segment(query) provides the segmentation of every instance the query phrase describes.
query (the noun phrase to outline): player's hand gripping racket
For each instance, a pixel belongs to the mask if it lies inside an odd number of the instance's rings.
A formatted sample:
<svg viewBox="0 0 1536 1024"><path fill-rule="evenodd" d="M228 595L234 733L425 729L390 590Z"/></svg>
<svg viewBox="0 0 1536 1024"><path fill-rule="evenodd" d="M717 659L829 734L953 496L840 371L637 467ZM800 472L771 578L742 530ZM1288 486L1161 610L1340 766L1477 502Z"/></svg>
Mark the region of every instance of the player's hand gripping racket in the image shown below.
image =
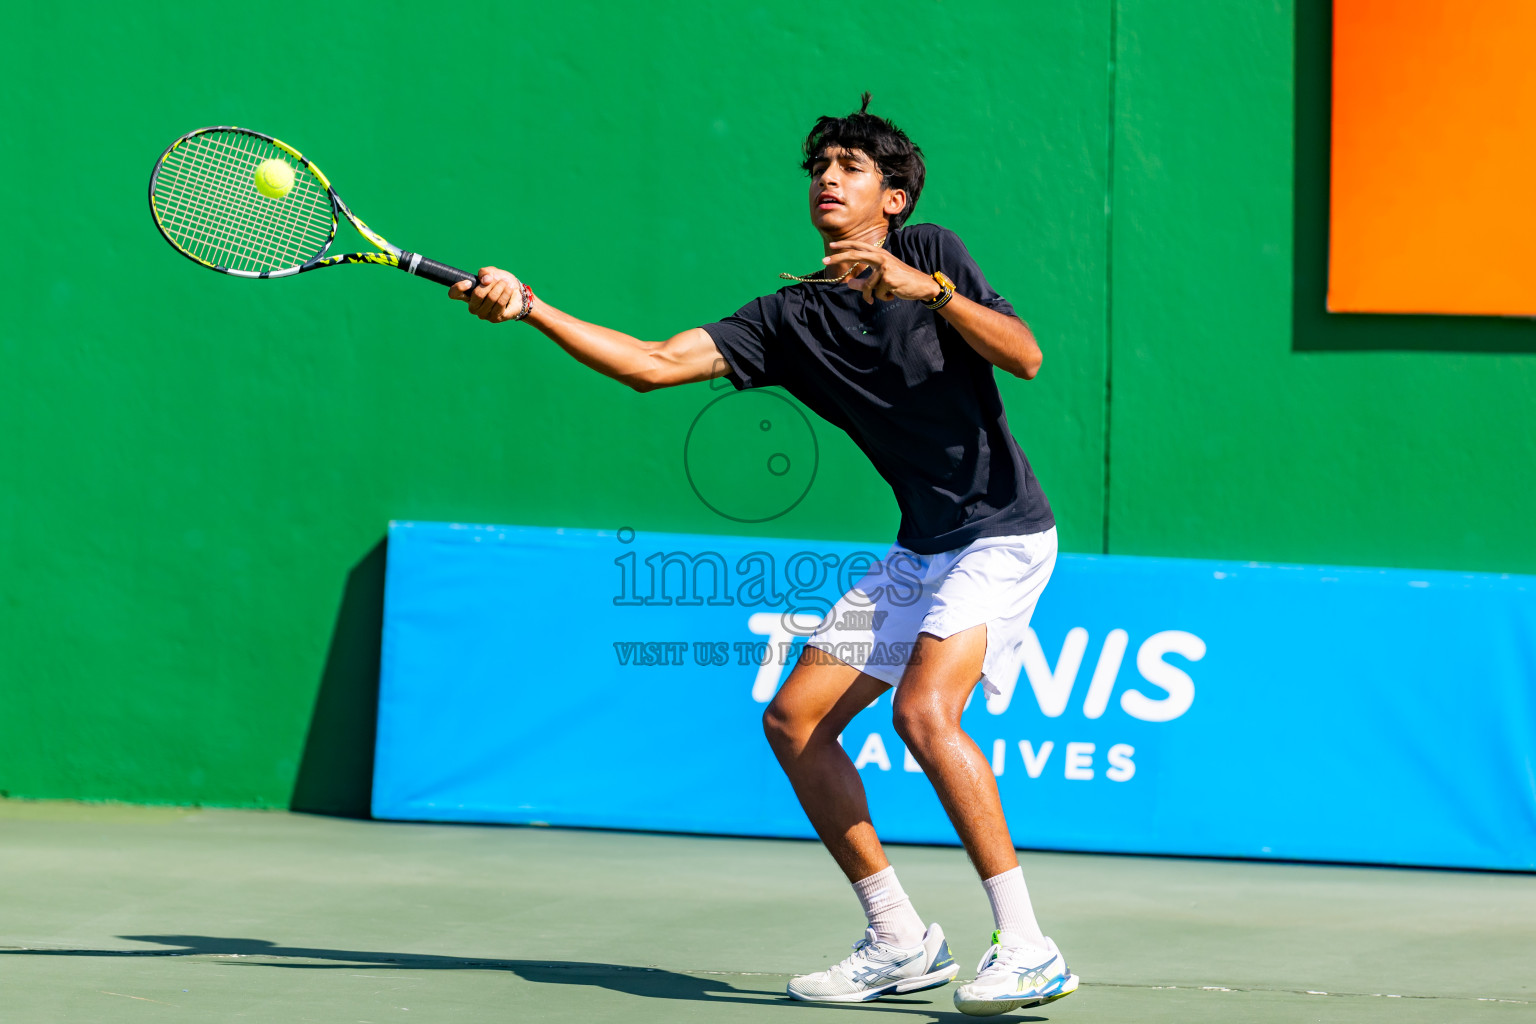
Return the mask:
<svg viewBox="0 0 1536 1024"><path fill-rule="evenodd" d="M246 278L279 278L342 263L370 263L391 266L447 286L466 279L478 283L478 276L393 246L356 217L334 191L323 172L293 148L270 136L237 127L216 126L193 130L175 141L156 162L149 183L149 202L156 225L170 244L189 259L220 272ZM337 231L339 211L378 251L327 255Z"/></svg>

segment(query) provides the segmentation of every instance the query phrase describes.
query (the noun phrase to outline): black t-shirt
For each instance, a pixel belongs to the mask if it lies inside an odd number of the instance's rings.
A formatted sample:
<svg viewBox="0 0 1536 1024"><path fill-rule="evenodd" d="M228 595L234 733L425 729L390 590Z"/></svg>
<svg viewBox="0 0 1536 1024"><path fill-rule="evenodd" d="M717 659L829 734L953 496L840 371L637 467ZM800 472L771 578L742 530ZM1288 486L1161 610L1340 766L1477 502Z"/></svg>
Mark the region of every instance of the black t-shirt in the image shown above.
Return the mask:
<svg viewBox="0 0 1536 1024"><path fill-rule="evenodd" d="M893 489L902 515L897 541L916 553L931 554L958 548L982 537L1043 532L1055 524L1050 506L1007 423L991 365L939 314L910 299L865 304L862 294L842 284L801 282L751 302L725 320L704 326L729 366L727 377L737 389L779 385L854 440ZM991 288L957 235L936 225L920 223L890 232L885 247L897 258L922 272L943 271L963 296L1011 317L1014 308Z"/></svg>

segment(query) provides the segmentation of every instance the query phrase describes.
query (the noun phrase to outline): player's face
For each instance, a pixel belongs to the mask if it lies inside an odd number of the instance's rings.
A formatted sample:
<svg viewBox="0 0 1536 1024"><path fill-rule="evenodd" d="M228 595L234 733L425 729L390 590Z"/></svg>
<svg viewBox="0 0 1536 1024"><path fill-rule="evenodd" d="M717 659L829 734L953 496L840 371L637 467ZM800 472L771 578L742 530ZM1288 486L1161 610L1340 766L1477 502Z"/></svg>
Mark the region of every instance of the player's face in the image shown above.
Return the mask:
<svg viewBox="0 0 1536 1024"><path fill-rule="evenodd" d="M886 188L878 165L860 150L829 147L812 166L809 193L811 221L817 229L830 238L842 238L880 223L887 217L901 211L905 203L905 191Z"/></svg>

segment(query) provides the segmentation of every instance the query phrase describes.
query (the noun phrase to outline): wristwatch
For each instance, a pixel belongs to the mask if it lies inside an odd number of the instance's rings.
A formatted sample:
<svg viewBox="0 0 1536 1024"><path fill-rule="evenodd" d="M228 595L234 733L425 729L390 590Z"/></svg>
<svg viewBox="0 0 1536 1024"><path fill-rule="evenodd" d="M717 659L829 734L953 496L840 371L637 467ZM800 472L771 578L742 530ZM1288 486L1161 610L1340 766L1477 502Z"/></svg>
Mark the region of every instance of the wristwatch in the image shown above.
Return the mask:
<svg viewBox="0 0 1536 1024"><path fill-rule="evenodd" d="M955 287L952 281L941 271L934 271L931 276L941 286L941 293L931 302L925 302L924 305L931 310L938 310L948 303L955 293Z"/></svg>

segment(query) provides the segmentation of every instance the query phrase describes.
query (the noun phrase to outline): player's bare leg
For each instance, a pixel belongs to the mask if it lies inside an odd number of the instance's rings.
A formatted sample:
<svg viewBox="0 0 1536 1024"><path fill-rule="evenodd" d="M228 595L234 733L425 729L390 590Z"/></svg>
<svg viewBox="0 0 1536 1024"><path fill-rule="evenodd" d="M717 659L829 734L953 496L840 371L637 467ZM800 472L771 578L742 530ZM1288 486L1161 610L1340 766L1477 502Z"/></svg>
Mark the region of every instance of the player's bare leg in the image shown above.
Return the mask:
<svg viewBox="0 0 1536 1024"><path fill-rule="evenodd" d="M806 813L827 849L848 877L867 917L868 928L851 955L828 969L794 977L786 990L793 998L833 1002L860 1002L888 995L920 991L945 984L959 972L938 924L925 928L887 860L870 819L864 787L855 766L837 740L851 719L890 687L815 648L808 648L764 714L765 732Z"/></svg>
<svg viewBox="0 0 1536 1024"><path fill-rule="evenodd" d="M1018 866L990 762L961 726L961 715L971 692L981 677L987 642L986 624L980 624L941 640L929 633L920 634L894 701L894 726L929 779L979 874L986 880Z"/></svg>
<svg viewBox="0 0 1536 1024"><path fill-rule="evenodd" d="M987 626L980 624L943 639L921 633L895 697L894 726L932 784L985 886L998 928L974 980L958 987L953 998L957 1008L971 1015L989 1015L1051 1002L1075 991L1079 983L1054 944L1038 927L1012 843L991 764L960 725L967 699L981 677L987 642Z"/></svg>
<svg viewBox="0 0 1536 1024"><path fill-rule="evenodd" d="M764 713L764 731L802 806L824 845L852 883L884 870L889 864L871 822L864 787L853 762L838 742L839 735L855 715L889 689L888 685L817 649L808 648Z"/></svg>

